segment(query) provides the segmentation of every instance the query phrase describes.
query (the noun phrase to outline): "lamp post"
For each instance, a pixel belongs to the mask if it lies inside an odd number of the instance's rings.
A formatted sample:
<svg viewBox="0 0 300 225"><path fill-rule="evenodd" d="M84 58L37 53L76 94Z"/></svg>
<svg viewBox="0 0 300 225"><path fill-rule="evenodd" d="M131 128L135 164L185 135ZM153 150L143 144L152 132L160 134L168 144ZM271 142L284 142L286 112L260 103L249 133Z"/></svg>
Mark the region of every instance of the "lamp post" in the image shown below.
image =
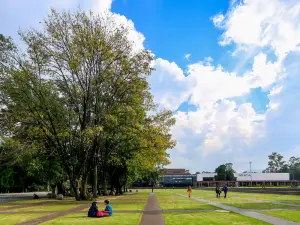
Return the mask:
<svg viewBox="0 0 300 225"><path fill-rule="evenodd" d="M249 162L250 166L250 171L251 183L251 187L252 185L252 175L251 166L252 162L251 161Z"/></svg>

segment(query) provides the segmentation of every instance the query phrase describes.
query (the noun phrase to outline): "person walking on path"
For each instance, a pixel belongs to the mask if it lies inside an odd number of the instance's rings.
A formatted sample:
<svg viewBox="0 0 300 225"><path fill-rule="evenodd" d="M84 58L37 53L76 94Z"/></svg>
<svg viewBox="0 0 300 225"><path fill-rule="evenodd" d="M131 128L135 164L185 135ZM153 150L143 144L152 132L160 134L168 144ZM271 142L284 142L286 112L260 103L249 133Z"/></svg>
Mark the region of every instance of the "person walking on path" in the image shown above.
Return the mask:
<svg viewBox="0 0 300 225"><path fill-rule="evenodd" d="M188 197L191 198L192 190L191 186L189 186L187 191L188 193Z"/></svg>

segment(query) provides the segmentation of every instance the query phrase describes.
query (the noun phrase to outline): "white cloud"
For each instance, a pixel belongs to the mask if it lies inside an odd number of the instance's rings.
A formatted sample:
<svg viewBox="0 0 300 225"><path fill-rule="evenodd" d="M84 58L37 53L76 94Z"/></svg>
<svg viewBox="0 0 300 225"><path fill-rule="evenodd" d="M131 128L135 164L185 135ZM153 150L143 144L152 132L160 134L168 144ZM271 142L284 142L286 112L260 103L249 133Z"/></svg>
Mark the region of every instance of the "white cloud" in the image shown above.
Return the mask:
<svg viewBox="0 0 300 225"><path fill-rule="evenodd" d="M221 14L217 14L216 16L212 17L213 22L216 27L220 27L220 29L223 25L222 24L225 18L223 14L219 13Z"/></svg>
<svg viewBox="0 0 300 225"><path fill-rule="evenodd" d="M212 18L214 25L224 30L221 41L222 46L232 43L236 44L235 54L239 57L239 51L247 51L247 55L236 65L235 72L243 69L250 59L254 61L251 70L242 74L235 73L224 70L221 65L216 66L212 65L213 60L210 56L200 62L189 65L185 74L181 68L174 62L170 62L164 59L156 59L153 63L155 70L149 80L155 101L163 107L175 110L183 103L187 101L197 107L196 111L184 112L179 111L174 115L177 121L176 125L172 129L172 133L179 143L171 152L172 167L185 167L192 170L211 170L221 163L234 162L235 168L243 170L248 167L248 160L253 160L253 168L262 169L267 161L270 146L275 150L296 148L296 142L291 140L291 146L287 146L281 143L277 135L293 134L294 130L287 132L281 128L283 122L273 122L280 118L289 124L295 124L291 118L295 119L300 117L297 113L286 113L286 107L296 103L286 98L292 94L286 91L283 77L290 76L283 65L287 53L296 49L300 39L299 32L299 15L297 3L292 6L277 0L272 1L260 0L246 0L240 4L232 0L231 9L226 15L220 14ZM269 95L270 101L268 110L265 115L257 114L250 103L246 103L239 105L230 98L240 97L250 92L251 88L261 87L265 90L271 90ZM136 45L137 49L142 49L145 38L141 33L137 32L132 21L121 15L113 14L118 24L123 24L130 27L129 37ZM268 60L268 52L264 51L266 46L272 47L279 58L273 62ZM191 55L186 53L185 58L189 59ZM274 149L271 141L276 142L276 146ZM111 9L111 0L110 5L105 8ZM296 63L293 67L298 68Z"/></svg>
<svg viewBox="0 0 300 225"><path fill-rule="evenodd" d="M190 164L188 168L194 171L203 170L212 170L219 164L227 162L232 162L237 167L243 168L244 165L247 160L237 156L248 155L250 147L260 139L263 135L262 123L258 122L264 119L262 115L257 114L249 103L238 106L234 101L225 100L218 103L215 103L212 108L200 109L194 112L178 112L175 114L176 124L172 131L173 136L179 141L181 147L183 145L189 150L185 153L184 151L179 154L177 149L170 151L173 160L179 160L179 156L183 154L186 159L190 161ZM174 164L178 164L178 162L174 162Z"/></svg>
<svg viewBox="0 0 300 225"><path fill-rule="evenodd" d="M265 54L260 53L254 58L254 62L252 70L242 76L225 71L220 65L216 67L210 64L214 60L210 57L206 57L204 61L188 65L186 77L181 68L178 67L176 63L161 59L157 59L154 64L155 70L149 80L154 94L155 101L165 107L173 110L177 109L180 104L189 99L189 103L202 108L210 107L219 100L242 96L250 91L251 88L261 87L265 89L269 88L278 78L281 73L281 63L276 61L275 63L268 62Z"/></svg>
<svg viewBox="0 0 300 225"><path fill-rule="evenodd" d="M282 67L282 62L278 61L274 62L275 63L267 62L267 55L262 53L261 53L254 57L253 69L252 72L250 72L248 76L251 81L253 87L263 87L261 88L266 89L268 88L275 82L279 79L280 79L283 74L284 70Z"/></svg>
<svg viewBox="0 0 300 225"><path fill-rule="evenodd" d="M154 95L155 102L160 104L161 106L172 110L176 110L180 104L187 100L190 94L189 86L190 88L189 78L185 78L183 71L178 67L176 63L172 62L171 63L163 59L159 58L154 61L154 66L155 70L150 77L149 80L151 86L151 90Z"/></svg>
<svg viewBox="0 0 300 225"><path fill-rule="evenodd" d="M138 51L139 50L144 49L144 45L143 44L145 39L144 35L136 30L133 21L128 19L124 16L116 13L110 12L113 0L92 0L92 5L91 10L95 13L101 13L99 14L106 13L111 14L112 17L116 24L117 25L126 27L128 30L128 37L129 41L132 41L134 45L134 50Z"/></svg>
<svg viewBox="0 0 300 225"><path fill-rule="evenodd" d="M188 66L188 72L189 78L193 80L193 86L191 87L192 93L191 99L191 103L197 105L201 107L208 107L217 101L223 99L241 96L249 91L249 85L244 77L240 77L233 73L229 73L223 70L221 66L216 67L209 65L204 65L202 62L194 64Z"/></svg>
<svg viewBox="0 0 300 225"><path fill-rule="evenodd" d="M112 9L111 8L113 0L92 0L92 11L99 13L108 12Z"/></svg>
<svg viewBox="0 0 300 225"><path fill-rule="evenodd" d="M221 45L227 45L233 42L239 45L249 45L247 46L255 45L261 47L268 46L272 47L281 58L285 56L290 51L294 50L300 42L300 2L295 1L263 0L244 0L243 3L239 4L232 9L225 15L219 14L212 18L216 27L220 27L225 30L222 36Z"/></svg>
<svg viewBox="0 0 300 225"><path fill-rule="evenodd" d="M183 57L187 60L189 60L191 56L191 54L187 54Z"/></svg>
<svg viewBox="0 0 300 225"><path fill-rule="evenodd" d="M210 56L200 62L189 65L186 72L174 62L159 58L152 63L156 69L149 80L155 101L164 107L175 110L184 102L195 105L195 111L177 111L174 115L177 121L176 125L172 128L172 133L179 143L171 152L172 167L185 167L194 171L212 170L221 163L233 162L236 169L244 170L248 168L248 160L253 161L253 169L262 169L266 166L267 155L273 151L277 151L287 156L296 155L300 145L299 141L300 127L297 122L300 117L299 93L300 87L300 57L298 53L300 46L300 2L296 0L247 0L239 1L231 0L230 9L227 14L219 14L213 17L212 21L216 27L223 30L220 43L224 45L233 44L233 55L240 59L236 62L234 72L226 71L222 66L216 64ZM144 48L144 35L136 30L133 22L124 16L111 12L112 0L91 0L91 10L97 13L110 12L117 24L129 27L128 38L134 42L136 51ZM268 109L265 114L257 114L250 102L238 105L233 98L242 96L250 92L251 88L258 87L270 92ZM71 8L84 1L70 0L62 1L50 0L52 6L62 8ZM9 1L10 10L15 14L15 2ZM270 62L270 48L278 58ZM48 11L47 3L43 3L43 11ZM23 6L18 5L19 13L24 12ZM253 60L252 68L245 69ZM20 20L13 27L19 27ZM189 59L191 55L187 54L185 58Z"/></svg>
<svg viewBox="0 0 300 225"><path fill-rule="evenodd" d="M271 152L276 151L287 157L294 155L298 156L300 127L297 122L300 117L299 93L300 87L300 55L299 51L300 35L300 1L286 1L246 0L238 4L232 3L232 7L226 15L219 14L213 18L214 25L224 30L220 44L225 45L232 43L236 44L235 54L239 57L238 51L247 51L245 56L236 67L236 71L244 68L247 63L253 59L252 71L247 72L242 76L224 71L221 66L215 67L204 62L190 65L188 71L192 84L191 101L200 107L194 112L177 112L175 116L178 121L172 131L181 144L185 144L189 147L189 151L185 156L192 166L188 167L194 171L203 170L213 170L219 163L233 162L236 170L243 170L248 167L248 160L253 161L253 168L260 170L267 166L267 157ZM266 90L270 90L268 110L262 115L256 113L249 102L239 106L233 101L225 98L241 96L252 88L260 87ZM270 46L278 58L273 62L268 61ZM179 160L176 152L171 154L175 160Z"/></svg>

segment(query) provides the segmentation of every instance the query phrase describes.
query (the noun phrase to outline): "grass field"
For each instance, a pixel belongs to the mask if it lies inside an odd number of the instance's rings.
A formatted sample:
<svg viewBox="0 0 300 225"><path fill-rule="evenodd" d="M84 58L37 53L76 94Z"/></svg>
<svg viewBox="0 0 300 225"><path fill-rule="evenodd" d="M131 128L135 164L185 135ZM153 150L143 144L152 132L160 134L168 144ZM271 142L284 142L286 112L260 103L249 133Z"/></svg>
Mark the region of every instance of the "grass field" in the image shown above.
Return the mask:
<svg viewBox="0 0 300 225"><path fill-rule="evenodd" d="M143 190L136 193L136 192L117 197L108 197L115 212L113 217L105 218L87 218L87 211L91 203L90 201L86 201L76 202L74 199L68 198L61 201L51 200L30 200L4 203L0 203L0 224L10 225L32 220L56 212L62 212L70 209L74 209L78 206L84 206L79 211L75 211L68 214L43 223L41 224L84 224L91 225L95 224L116 225L138 225L142 216L142 212L149 196L151 190ZM247 225L262 224L269 224L262 221L231 212L222 210L215 206L201 202L196 199L188 199L186 190L157 190L155 191L159 204L163 211L164 218L167 225L174 225L221 224ZM214 191L194 190L191 197L203 199L213 203L218 203L246 210L258 212L262 214L284 219L289 221L300 222L300 196L267 194L237 193L232 193L229 189L228 198L224 198L216 199ZM100 197L98 201L99 210L104 207L103 202L106 198ZM7 212L3 211L9 207L16 207L14 206L23 207L16 209L9 209ZM293 206L274 204L279 202L285 204L296 204ZM39 204L34 206L31 204Z"/></svg>
<svg viewBox="0 0 300 225"><path fill-rule="evenodd" d="M243 225L265 225L269 223L262 222L255 219L254 219L233 213L224 213L210 212L208 213L204 212L202 213L188 213L184 214L180 213L181 214L174 213L164 214L166 225L187 225L218 224L233 224L238 225L236 224Z"/></svg>
<svg viewBox="0 0 300 225"><path fill-rule="evenodd" d="M116 214L112 217L100 218L88 218L85 214L79 213L77 214L70 214L66 216L60 217L54 220L47 222L41 224L46 225L77 225L86 224L91 225L95 224L116 225L135 225L139 223L141 216L141 214L123 214L125 213Z"/></svg>
<svg viewBox="0 0 300 225"><path fill-rule="evenodd" d="M12 214L14 215L6 214L0 214L0 224L7 225L13 225L19 223L28 221L39 217L44 216L44 214L23 214L19 213L21 214Z"/></svg>

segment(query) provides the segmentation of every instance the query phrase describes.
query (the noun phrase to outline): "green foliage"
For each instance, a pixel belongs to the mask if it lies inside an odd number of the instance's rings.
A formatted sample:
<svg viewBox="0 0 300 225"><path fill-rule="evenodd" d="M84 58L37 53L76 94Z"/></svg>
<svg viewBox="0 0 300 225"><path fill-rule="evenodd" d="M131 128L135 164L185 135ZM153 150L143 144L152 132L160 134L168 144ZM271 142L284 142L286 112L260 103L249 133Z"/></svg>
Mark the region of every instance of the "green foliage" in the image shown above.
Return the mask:
<svg viewBox="0 0 300 225"><path fill-rule="evenodd" d="M285 161L283 156L278 153L274 152L268 156L269 160L268 164L268 168L267 168L262 172L275 173L281 173L279 172L285 173L289 172L290 174L290 179L296 180L300 179L300 158L298 157L292 156L287 162Z"/></svg>
<svg viewBox="0 0 300 225"><path fill-rule="evenodd" d="M219 167L215 169L215 173L217 173L217 175L215 177L216 180L225 180L223 181L227 180L230 181L235 180L234 174L235 172L232 166L234 165L231 163L225 163L227 164L223 164L219 166Z"/></svg>
<svg viewBox="0 0 300 225"><path fill-rule="evenodd" d="M287 172L288 170L286 162L284 160L283 156L281 154L274 152L268 156L269 160L268 164L268 168L266 170L270 173Z"/></svg>
<svg viewBox="0 0 300 225"><path fill-rule="evenodd" d="M0 187L7 189L14 186L14 181L13 177L14 179L13 169L11 168L1 168L0 171Z"/></svg>
<svg viewBox="0 0 300 225"><path fill-rule="evenodd" d="M98 178L104 186L108 181L119 189L127 185L146 171L153 171L157 166L169 164L167 149L173 148L176 144L170 134L170 128L175 122L171 111L165 110L157 113L147 80L152 71L151 64L153 57L149 51L145 50L135 51L133 44L127 38L128 31L126 27L119 26L115 23L112 15L108 14L103 17L98 15L88 14L80 10L73 14L65 11L60 14L53 9L48 18L44 21L42 30L28 30L20 33L21 38L26 47L26 52L20 51L9 37L0 36L0 99L1 131L2 135L9 136L18 141L22 149L29 153L23 156L21 163L26 162L26 173L30 176L35 177L42 182L61 183L67 175L77 200L86 198L86 188L88 177L94 174L93 183L95 190ZM78 188L82 189L80 198ZM147 115L150 110L152 115Z"/></svg>

